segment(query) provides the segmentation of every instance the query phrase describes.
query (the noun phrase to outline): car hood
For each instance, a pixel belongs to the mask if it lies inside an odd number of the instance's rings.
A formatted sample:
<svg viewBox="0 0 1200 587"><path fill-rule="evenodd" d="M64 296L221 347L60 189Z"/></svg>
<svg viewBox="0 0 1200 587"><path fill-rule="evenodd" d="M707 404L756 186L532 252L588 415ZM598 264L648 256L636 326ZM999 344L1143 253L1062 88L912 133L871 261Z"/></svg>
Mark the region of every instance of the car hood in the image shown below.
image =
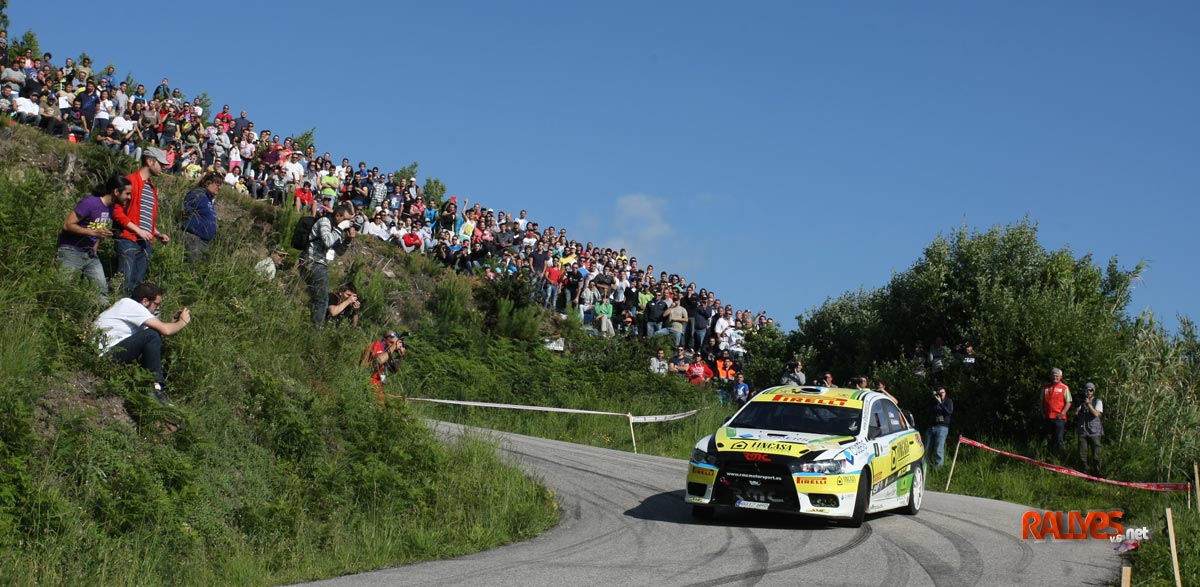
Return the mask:
<svg viewBox="0 0 1200 587"><path fill-rule="evenodd" d="M718 452L751 452L800 457L815 453L815 458L825 458L833 456L854 444L857 439L852 436L832 436L788 431L722 427L713 437L713 444Z"/></svg>

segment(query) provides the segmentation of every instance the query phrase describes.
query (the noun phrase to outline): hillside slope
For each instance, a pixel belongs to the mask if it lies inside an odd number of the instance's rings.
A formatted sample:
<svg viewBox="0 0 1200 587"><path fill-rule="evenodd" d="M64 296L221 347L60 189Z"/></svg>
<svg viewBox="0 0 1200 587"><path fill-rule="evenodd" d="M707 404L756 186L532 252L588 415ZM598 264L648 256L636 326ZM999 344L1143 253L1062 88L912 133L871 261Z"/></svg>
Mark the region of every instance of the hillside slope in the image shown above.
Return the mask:
<svg viewBox="0 0 1200 587"><path fill-rule="evenodd" d="M274 212L243 203L221 205L221 233L208 264L185 264L181 245L157 247L149 276L166 290L164 316L185 305L192 309L193 324L168 340L165 359L168 388L178 408L164 408L147 399L148 377L137 369L112 367L96 357L89 325L103 306L82 282L61 279L53 264L55 237L68 211L82 194L111 173L132 171L131 162L97 148L66 144L24 128L0 128L0 299L0 315L6 331L0 342L0 578L11 584L155 585L274 584L465 553L532 536L556 522L553 496L498 458L492 447L470 440L451 446L441 446L400 401L378 406L356 361L371 332L343 326L314 331L308 323L303 290L291 270L275 285L252 273L252 266L276 240ZM189 184L162 177L162 228L178 236L179 203ZM400 285L373 284L381 296L364 318L405 322L405 316L388 314L386 296L430 285L416 277ZM416 325L429 316L415 309L406 321ZM111 243L104 244L100 254L111 258ZM172 435L164 422L181 424Z"/></svg>

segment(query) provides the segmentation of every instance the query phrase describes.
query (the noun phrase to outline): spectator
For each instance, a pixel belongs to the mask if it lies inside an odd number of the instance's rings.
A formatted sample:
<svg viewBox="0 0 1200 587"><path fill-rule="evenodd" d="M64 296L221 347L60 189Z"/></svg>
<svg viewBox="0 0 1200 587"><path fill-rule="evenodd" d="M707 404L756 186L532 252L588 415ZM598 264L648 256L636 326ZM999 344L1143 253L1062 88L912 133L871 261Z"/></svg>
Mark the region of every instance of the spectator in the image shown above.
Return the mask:
<svg viewBox="0 0 1200 587"><path fill-rule="evenodd" d="M328 319L338 322L349 320L352 326L358 327L359 322L359 311L361 307L361 300L351 285L344 285L328 297Z"/></svg>
<svg viewBox="0 0 1200 587"><path fill-rule="evenodd" d="M660 290L653 290L653 300L646 304L646 330L645 334L647 337L657 335L662 328L662 323L663 317L668 308L668 303L662 298Z"/></svg>
<svg viewBox="0 0 1200 587"><path fill-rule="evenodd" d="M543 270L542 277L545 284L543 303L545 307L557 310L557 301L564 274L558 263L558 256L553 256L551 261L546 263L545 269Z"/></svg>
<svg viewBox="0 0 1200 587"><path fill-rule="evenodd" d="M274 280L278 267L282 266L286 254L286 249L280 245L276 245L271 248L268 256L257 263L254 269L257 273L269 281Z"/></svg>
<svg viewBox="0 0 1200 587"><path fill-rule="evenodd" d="M615 336L615 329L613 323L613 306L609 299L609 295L605 294L601 298L599 302L594 306L593 310L595 318L594 319L601 334L607 337Z"/></svg>
<svg viewBox="0 0 1200 587"><path fill-rule="evenodd" d="M688 322L688 317L687 312L683 307L677 298L673 305L664 313L663 317L667 325L667 329L674 337L676 345L683 345L684 332Z"/></svg>
<svg viewBox="0 0 1200 587"><path fill-rule="evenodd" d="M154 385L151 395L160 402L166 404L169 400L163 386L165 381L162 366L162 337L176 334L191 322L190 312L186 307L176 313L173 322L163 322L157 317L163 301L163 294L156 284L146 282L136 286L129 297L121 299L98 316L93 327L103 335L100 347L101 352L119 364L127 364L137 361L154 376Z"/></svg>
<svg viewBox="0 0 1200 587"><path fill-rule="evenodd" d="M157 230L157 215L159 202L157 188L150 180L160 175L169 163L164 152L156 147L148 147L143 152L140 169L127 177L132 185L132 197L122 206L115 206L112 214L121 230L115 243L118 270L124 277L121 292L131 292L135 285L142 282L147 274L153 251L153 242L157 237L164 245L170 242L169 236Z"/></svg>
<svg viewBox="0 0 1200 587"><path fill-rule="evenodd" d="M817 385L823 387L831 388L835 386L832 374L829 372L824 372L820 380L818 380Z"/></svg>
<svg viewBox="0 0 1200 587"><path fill-rule="evenodd" d="M790 386L802 386L806 384L806 377L803 371L803 364L798 360L789 361L780 382L781 385Z"/></svg>
<svg viewBox="0 0 1200 587"><path fill-rule="evenodd" d="M1078 430L1080 456L1084 472L1088 472L1097 477L1103 477L1101 463L1101 440L1103 433L1101 418L1104 409L1103 403L1096 395L1096 387L1094 383L1088 382L1085 386L1085 396L1076 410ZM1089 452L1091 457L1089 467Z"/></svg>
<svg viewBox="0 0 1200 587"><path fill-rule="evenodd" d="M960 359L962 367L964 373L969 374L973 374L978 365L979 361L972 344L966 344L965 351Z"/></svg>
<svg viewBox="0 0 1200 587"><path fill-rule="evenodd" d="M685 355L685 348L679 345L676 349L676 355L669 360L668 372L685 376L690 362Z"/></svg>
<svg viewBox="0 0 1200 587"><path fill-rule="evenodd" d="M219 191L223 182L222 176L215 173L208 173L203 176L197 187L186 194L183 203L183 224L184 234L183 239L188 263L198 263L204 261L217 230L217 216L214 204L215 196Z"/></svg>
<svg viewBox="0 0 1200 587"><path fill-rule="evenodd" d="M703 362L700 353L693 354L692 363L687 367L685 375L688 377L689 383L695 385L703 385L713 378L713 373L710 367Z"/></svg>
<svg viewBox="0 0 1200 587"><path fill-rule="evenodd" d="M374 341L366 348L360 361L360 367L370 368L372 372L370 380L375 390L376 398L382 407L385 403L385 396L383 386L389 372L393 373L398 372L402 358L407 353L402 336L393 331L388 331L382 340Z"/></svg>
<svg viewBox="0 0 1200 587"><path fill-rule="evenodd" d="M736 378L736 382L733 388L733 400L736 407L740 407L749 401L751 394L750 386L745 381L744 373L738 372Z"/></svg>
<svg viewBox="0 0 1200 587"><path fill-rule="evenodd" d="M1048 448L1053 454L1062 455L1064 448L1063 442L1065 424L1072 401L1069 387L1062 382L1062 370L1054 367L1051 372L1053 380L1042 388L1042 408L1045 425L1045 434Z"/></svg>
<svg viewBox="0 0 1200 587"><path fill-rule="evenodd" d="M932 450L927 453L927 459L935 467L940 467L944 461L944 446L952 416L954 410L953 401L947 397L947 392L944 386L939 386L933 393L934 402L933 409L933 422L927 433L928 443Z"/></svg>
<svg viewBox="0 0 1200 587"><path fill-rule="evenodd" d="M656 351L656 356L651 358L650 363L650 369L653 373L666 375L668 368L668 362L665 358L664 350L660 349Z"/></svg>
<svg viewBox="0 0 1200 587"><path fill-rule="evenodd" d="M351 223L353 208L347 204L341 204L335 209L333 218L326 216L320 217L314 225L308 239L308 245L302 253L301 266L306 275L312 307L312 321L314 325L321 325L325 320L328 311L329 293L328 263L348 247L355 233Z"/></svg>
<svg viewBox="0 0 1200 587"><path fill-rule="evenodd" d="M408 232L401 237L401 243L403 250L407 253L411 253L415 252L419 253L422 251L424 239L420 236L420 227L414 222L410 227Z"/></svg>
<svg viewBox="0 0 1200 587"><path fill-rule="evenodd" d="M126 177L114 176L88 196L79 201L68 215L58 236L56 257L62 272L72 275L79 271L97 288L103 301L107 302L108 287L102 264L97 256L97 246L100 239L112 236L112 214L114 206L124 205L131 197L131 183Z"/></svg>
<svg viewBox="0 0 1200 587"><path fill-rule="evenodd" d="M930 359L923 342L919 341L915 343L914 350L910 356L910 361L915 375L923 377L926 375L927 366Z"/></svg>
<svg viewBox="0 0 1200 587"><path fill-rule="evenodd" d="M944 370L951 356L950 350L941 337L936 337L933 345L929 352L928 361L931 367L932 372L936 374Z"/></svg>

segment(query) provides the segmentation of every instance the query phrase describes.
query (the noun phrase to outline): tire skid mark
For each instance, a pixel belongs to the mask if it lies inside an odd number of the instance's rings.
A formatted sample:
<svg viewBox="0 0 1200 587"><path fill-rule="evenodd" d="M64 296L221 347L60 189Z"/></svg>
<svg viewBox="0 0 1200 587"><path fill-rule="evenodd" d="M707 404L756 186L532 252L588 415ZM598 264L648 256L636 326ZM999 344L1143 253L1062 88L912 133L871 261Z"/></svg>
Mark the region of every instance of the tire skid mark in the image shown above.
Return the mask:
<svg viewBox="0 0 1200 587"><path fill-rule="evenodd" d="M926 527L949 542L957 555L959 565L955 568L936 553L923 545L904 538L888 539L909 554L926 573L937 587L951 587L972 586L978 584L982 577L984 562L979 552L961 535L942 525L935 524L913 516L907 520Z"/></svg>
<svg viewBox="0 0 1200 587"><path fill-rule="evenodd" d="M870 525L863 525L848 542L829 551L824 553L762 570L740 573L705 581L688 584L688 587L713 587L743 581L748 579L761 580L764 576L798 568L843 554L860 546L872 536L873 532Z"/></svg>
<svg viewBox="0 0 1200 587"><path fill-rule="evenodd" d="M989 531L999 535L1018 546L1020 551L1020 557L1018 561L1011 566L1009 570L1015 574L1021 574L1025 572L1032 563L1034 558L1034 550L1029 544L1013 535L998 529L968 519L953 515L930 510L924 510L924 512L952 519L956 521Z"/></svg>
<svg viewBox="0 0 1200 587"><path fill-rule="evenodd" d="M902 587L908 584L911 573L907 554L889 539L881 534L882 542L881 547L884 552L886 563L884 570L884 579L880 587Z"/></svg>

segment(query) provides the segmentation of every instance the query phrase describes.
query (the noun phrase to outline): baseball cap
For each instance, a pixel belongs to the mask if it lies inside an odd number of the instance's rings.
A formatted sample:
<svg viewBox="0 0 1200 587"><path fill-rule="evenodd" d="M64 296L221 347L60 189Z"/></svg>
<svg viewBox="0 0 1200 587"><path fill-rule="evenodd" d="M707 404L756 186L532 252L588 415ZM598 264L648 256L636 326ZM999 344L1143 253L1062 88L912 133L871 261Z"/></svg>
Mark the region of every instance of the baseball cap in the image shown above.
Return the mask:
<svg viewBox="0 0 1200 587"><path fill-rule="evenodd" d="M1096 388L1095 384L1091 382L1089 382L1085 384L1085 389L1094 391Z"/></svg>
<svg viewBox="0 0 1200 587"><path fill-rule="evenodd" d="M271 254L275 254L286 255L286 250L283 246L279 245L274 245L270 251Z"/></svg>
<svg viewBox="0 0 1200 587"><path fill-rule="evenodd" d="M163 165L168 165L169 162L164 151L156 147L148 147L143 151L144 155L153 158Z"/></svg>

